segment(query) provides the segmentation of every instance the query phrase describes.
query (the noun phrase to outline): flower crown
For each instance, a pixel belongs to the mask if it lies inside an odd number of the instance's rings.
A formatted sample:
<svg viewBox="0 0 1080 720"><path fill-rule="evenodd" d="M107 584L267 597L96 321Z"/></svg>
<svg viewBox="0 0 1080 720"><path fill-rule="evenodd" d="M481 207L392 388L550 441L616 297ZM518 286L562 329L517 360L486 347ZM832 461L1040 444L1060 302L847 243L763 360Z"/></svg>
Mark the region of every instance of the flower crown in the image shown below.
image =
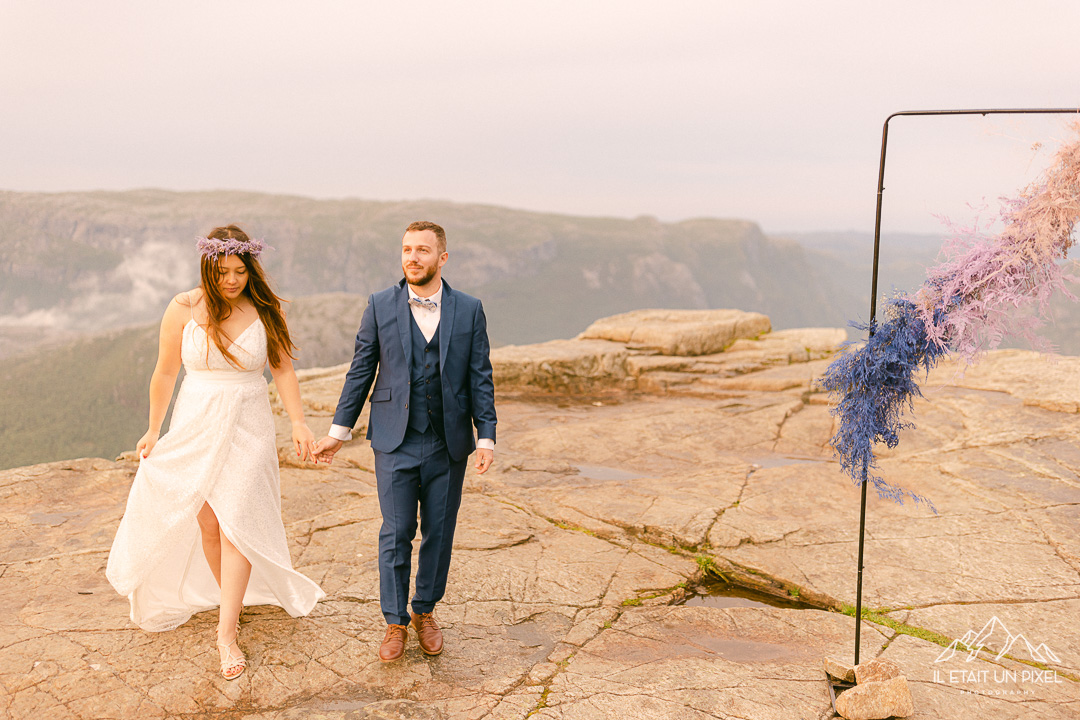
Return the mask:
<svg viewBox="0 0 1080 720"><path fill-rule="evenodd" d="M260 239L252 239L245 241L234 238L222 239L201 237L197 239L197 247L203 258L210 259L223 255L249 254L257 259L263 251L270 248Z"/></svg>

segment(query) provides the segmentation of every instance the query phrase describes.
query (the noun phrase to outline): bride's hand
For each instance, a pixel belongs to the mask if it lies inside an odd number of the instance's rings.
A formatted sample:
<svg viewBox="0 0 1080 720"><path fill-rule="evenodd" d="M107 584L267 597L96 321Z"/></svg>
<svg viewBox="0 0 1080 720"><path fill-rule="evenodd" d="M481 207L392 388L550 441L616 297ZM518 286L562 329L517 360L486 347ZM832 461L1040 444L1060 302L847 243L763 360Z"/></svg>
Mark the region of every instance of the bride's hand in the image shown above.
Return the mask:
<svg viewBox="0 0 1080 720"><path fill-rule="evenodd" d="M316 460L314 452L315 436L305 423L301 423L293 425L292 432L292 440L298 456L301 460L315 462Z"/></svg>
<svg viewBox="0 0 1080 720"><path fill-rule="evenodd" d="M159 432L148 430L138 442L136 448L138 454L140 458L145 458L149 455L156 443L159 437Z"/></svg>

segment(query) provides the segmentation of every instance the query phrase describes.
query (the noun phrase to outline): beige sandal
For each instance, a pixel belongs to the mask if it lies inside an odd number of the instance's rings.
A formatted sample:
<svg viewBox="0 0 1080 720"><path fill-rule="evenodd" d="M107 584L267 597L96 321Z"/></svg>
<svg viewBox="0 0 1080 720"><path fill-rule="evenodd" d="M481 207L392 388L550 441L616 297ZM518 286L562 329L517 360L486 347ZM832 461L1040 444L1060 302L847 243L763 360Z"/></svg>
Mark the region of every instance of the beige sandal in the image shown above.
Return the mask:
<svg viewBox="0 0 1080 720"><path fill-rule="evenodd" d="M239 677L244 671L246 667L246 658L237 643L237 638L235 638L227 644L217 643L217 648L226 648L225 658L221 660L221 674L227 680L233 680ZM234 656L231 651L231 646L235 646L240 656Z"/></svg>

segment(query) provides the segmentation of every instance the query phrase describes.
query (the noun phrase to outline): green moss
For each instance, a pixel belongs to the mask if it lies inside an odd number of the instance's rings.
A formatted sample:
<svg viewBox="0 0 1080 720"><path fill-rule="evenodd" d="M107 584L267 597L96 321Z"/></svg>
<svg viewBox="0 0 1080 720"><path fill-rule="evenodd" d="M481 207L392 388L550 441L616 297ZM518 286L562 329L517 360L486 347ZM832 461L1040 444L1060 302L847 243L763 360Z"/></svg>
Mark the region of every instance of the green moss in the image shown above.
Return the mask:
<svg viewBox="0 0 1080 720"><path fill-rule="evenodd" d="M639 591L639 597L642 599L652 599L672 594L674 592L679 589L684 589L688 586L686 581L683 581L675 585L667 588L663 588L645 592Z"/></svg>
<svg viewBox="0 0 1080 720"><path fill-rule="evenodd" d="M545 687L535 707L525 716L526 720L539 712L543 709L547 707L547 699L551 691L550 687Z"/></svg>
<svg viewBox="0 0 1080 720"><path fill-rule="evenodd" d="M547 520L560 529L569 530L582 533L592 537L598 537L595 532L584 527L549 518Z"/></svg>
<svg viewBox="0 0 1080 720"><path fill-rule="evenodd" d="M726 575L721 571L712 557L704 554L700 554L694 557L696 562L702 572L706 575L718 578L724 582L730 582Z"/></svg>

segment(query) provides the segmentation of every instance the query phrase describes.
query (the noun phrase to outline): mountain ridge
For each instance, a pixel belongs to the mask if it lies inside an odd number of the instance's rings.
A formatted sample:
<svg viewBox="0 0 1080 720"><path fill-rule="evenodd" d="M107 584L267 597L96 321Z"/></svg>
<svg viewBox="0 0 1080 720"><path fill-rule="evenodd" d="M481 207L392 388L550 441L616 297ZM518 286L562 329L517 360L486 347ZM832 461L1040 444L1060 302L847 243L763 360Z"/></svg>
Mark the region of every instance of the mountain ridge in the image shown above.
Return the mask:
<svg viewBox="0 0 1080 720"><path fill-rule="evenodd" d="M246 192L135 190L120 192L0 194L0 327L24 326L28 322L59 329L98 330L156 320L172 294L198 283L193 239L222 223L235 222L276 248L263 259L282 294L293 297L332 291L367 294L401 278L397 244L406 224L420 218L434 219L447 228L451 260L444 273L454 287L484 298L494 335L502 342L521 343L574 335L597 318L644 307L700 308L735 307L767 313L780 328L821 324L819 309L832 303L821 282L804 282L815 273L799 245L769 238L752 221L697 218L667 224L645 215L632 219L572 216L439 201L384 202L355 199L329 200ZM547 294L548 311L523 323L512 320Z"/></svg>
<svg viewBox="0 0 1080 720"><path fill-rule="evenodd" d="M279 295L296 301L290 327L304 326L302 352L326 366L347 360L366 296L401 279L398 241L409 221L435 219L447 228L451 258L443 273L452 287L482 298L493 344L529 344L577 335L596 319L645 308L692 309L732 308L766 314L776 330L804 327L842 327L850 320L866 321L873 235L854 232L768 235L749 219L692 218L672 223L644 215L634 218L582 217L445 201L370 201L354 198L322 199L241 191L140 190L73 193L22 193L0 190L0 391L6 399L6 414L0 413L0 441L19 450L4 462L5 467L92 454L109 455L123 444L104 435L106 426L125 438L145 422L145 388L135 394L133 382L147 384L156 352L153 328L171 297L198 284L194 239L219 223L236 222L274 247L263 259ZM882 237L880 290L917 288L937 252L934 236L887 234ZM1045 333L1066 354L1080 354L1080 311L1059 296L1054 302L1056 324ZM75 422L93 426L95 452L78 444L72 421L64 409L84 408ZM57 437L68 437L72 447L57 445ZM51 394L57 383L66 392Z"/></svg>

